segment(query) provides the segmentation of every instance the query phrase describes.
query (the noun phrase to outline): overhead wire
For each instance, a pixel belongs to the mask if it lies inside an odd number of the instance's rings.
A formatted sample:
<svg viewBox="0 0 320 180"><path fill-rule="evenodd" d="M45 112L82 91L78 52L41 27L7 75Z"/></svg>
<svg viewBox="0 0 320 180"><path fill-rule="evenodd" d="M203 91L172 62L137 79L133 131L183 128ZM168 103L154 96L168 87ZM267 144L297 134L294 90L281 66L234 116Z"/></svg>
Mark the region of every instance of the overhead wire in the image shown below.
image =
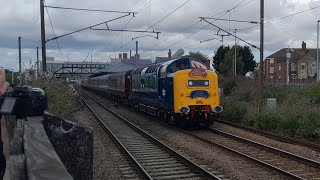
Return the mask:
<svg viewBox="0 0 320 180"><path fill-rule="evenodd" d="M154 55L154 54L158 54L167 49L178 44L183 41L191 37L204 29L210 25L211 24L208 24L206 25L200 29L179 41L167 47L160 50L160 52L158 52L152 53L146 56L143 57L150 57ZM229 9L225 11L222 12L224 13L219 13L217 14L222 14L218 19L222 17L228 13L232 10L241 6L242 6L244 5L240 5L246 1L247 0L242 0L241 2L236 5L232 8ZM244 4L249 4L247 3L251 2L255 0L252 0L250 1ZM213 21L211 22L213 22L217 21L215 20ZM194 46L193 44L192 46Z"/></svg>
<svg viewBox="0 0 320 180"><path fill-rule="evenodd" d="M113 41L118 37L121 32L118 32L114 37L103 49L94 54L94 61L96 58L96 56L98 52L101 54L98 56L98 59L101 55L102 52L103 54L103 51L107 50ZM136 12L138 13L148 5L152 0L148 0L148 2L141 8ZM124 30L134 17L131 17L128 21L124 26L122 29L123 30ZM109 57L110 59L111 54L111 52Z"/></svg>
<svg viewBox="0 0 320 180"><path fill-rule="evenodd" d="M169 40L169 39L173 39L176 36L183 33L192 27L201 22L199 19L197 22L189 26L183 30L183 31L176 35L168 38L167 39L162 41L162 42L157 44L150 48L152 49L160 45L160 44L165 42ZM221 12L214 15L212 16L217 16L221 14L225 13L224 15L230 11L250 3L254 1L255 0L251 0L245 3L243 2L245 1L243 1L239 3L235 6L232 8ZM143 57L149 57L150 54L153 54L158 53L156 52L154 53L150 53L147 55ZM194 46L195 44L194 45L183 47L184 48Z"/></svg>
<svg viewBox="0 0 320 180"><path fill-rule="evenodd" d="M155 23L147 28L146 31L150 29L161 22L162 21L168 17L175 12L181 8L189 2L192 0L188 0L186 1L178 7L172 11L168 14L166 15ZM144 33L142 33L138 36L140 36Z"/></svg>
<svg viewBox="0 0 320 180"><path fill-rule="evenodd" d="M136 15L136 12L124 11L116 11L106 10L94 9L78 8L63 7L51 6L44 6L47 8L61 9L66 10L73 10L84 11L99 12L117 13L135 13Z"/></svg>
<svg viewBox="0 0 320 180"><path fill-rule="evenodd" d="M272 20L265 22L264 23L264 24L268 24L279 21L283 19L284 19L298 15L306 12L311 11L315 9L320 8L320 4L319 6L317 6L301 11L291 14L278 18L276 18ZM260 25L257 25L253 26L246 28L238 30L237 30L238 32L247 30L257 27L261 26Z"/></svg>
<svg viewBox="0 0 320 180"><path fill-rule="evenodd" d="M52 23L50 15L47 6L46 9L48 17L51 27L54 37L56 37L56 35L53 27L53 23ZM65 61L65 57L63 55L61 50L60 45L57 39L55 39L57 46L59 50L61 56L64 61ZM44 3L45 4L46 4L45 0Z"/></svg>
<svg viewBox="0 0 320 180"><path fill-rule="evenodd" d="M178 10L186 4L192 0L188 0L186 1L178 7L166 15L155 23L146 29L146 31L150 29L161 22L162 21ZM134 41L132 40L128 41L125 45L120 46L116 51L117 51L121 49L132 42ZM137 37L141 36L143 33L140 33Z"/></svg>

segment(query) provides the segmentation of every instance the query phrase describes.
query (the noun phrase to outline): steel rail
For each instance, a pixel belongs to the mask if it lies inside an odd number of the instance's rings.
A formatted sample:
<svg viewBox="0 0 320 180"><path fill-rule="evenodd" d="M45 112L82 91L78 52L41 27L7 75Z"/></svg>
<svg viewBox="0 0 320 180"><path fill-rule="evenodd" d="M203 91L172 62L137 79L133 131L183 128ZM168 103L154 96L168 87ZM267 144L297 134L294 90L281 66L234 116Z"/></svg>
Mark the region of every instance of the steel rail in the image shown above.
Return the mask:
<svg viewBox="0 0 320 180"><path fill-rule="evenodd" d="M184 130L179 130L181 131L197 139L198 139L203 142L216 146L229 151L246 158L255 162L257 162L262 165L274 170L280 173L293 179L302 180L304 180L305 179L298 176L296 176L296 175L284 170L277 167L268 163L262 161L254 157L248 155L237 150L230 148L226 146L209 140L198 136L188 131ZM175 129L177 129L176 127Z"/></svg>
<svg viewBox="0 0 320 180"><path fill-rule="evenodd" d="M118 143L118 144L125 153L134 163L139 169L141 171L145 178L152 180L152 179L149 175L140 164L133 156L125 147L121 142L115 135L107 126L103 121L96 113L88 103L81 97L82 102L83 102L92 114L97 121L105 131L105 132L109 133L114 140L114 141Z"/></svg>
<svg viewBox="0 0 320 180"><path fill-rule="evenodd" d="M89 95L85 93L82 94L84 94L90 98L100 106L107 111L120 120L132 128L145 137L152 141L159 146L163 148L167 151L166 152L170 153L176 158L185 163L193 169L197 171L204 177L207 179L214 179L218 180L222 179L213 174L196 164L186 157L180 154L171 148L161 142L140 128L133 124L123 117L111 109L107 107L97 100ZM139 163L129 151L121 144L122 148L126 149L126 153L130 156L142 171L148 175L147 177L152 179L152 178L144 168ZM105 125L99 117L99 123L103 123ZM120 145L120 140L116 140ZM94 113L94 110L90 109L91 113L93 111ZM84 101L83 97L82 99L81 97L82 101ZM115 135L114 138L116 138ZM109 130L111 133L110 129Z"/></svg>
<svg viewBox="0 0 320 180"><path fill-rule="evenodd" d="M303 146L320 152L320 144L316 144L314 143L308 142L294 138L277 134L268 132L263 130L261 130L254 128L242 125L221 120L216 120L216 122L218 122L222 124L225 124L230 126L248 131L256 134L279 141L287 143L292 144Z"/></svg>
<svg viewBox="0 0 320 180"><path fill-rule="evenodd" d="M208 131L218 134L219 134L228 138L234 139L234 140L242 142L248 144L250 144L256 147L264 149L268 151L276 153L289 158L309 165L318 168L320 168L320 162L301 156L285 151L281 149L266 145L244 138L229 133L214 129L208 128Z"/></svg>

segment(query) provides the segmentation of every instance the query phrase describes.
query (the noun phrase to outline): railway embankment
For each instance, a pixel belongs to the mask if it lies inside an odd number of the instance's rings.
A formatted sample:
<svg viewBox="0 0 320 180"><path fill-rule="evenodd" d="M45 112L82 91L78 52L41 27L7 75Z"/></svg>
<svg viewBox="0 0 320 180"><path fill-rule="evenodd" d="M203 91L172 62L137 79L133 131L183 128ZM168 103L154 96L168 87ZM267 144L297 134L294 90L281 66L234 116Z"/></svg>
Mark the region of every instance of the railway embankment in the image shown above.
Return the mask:
<svg viewBox="0 0 320 180"><path fill-rule="evenodd" d="M69 119L73 121L76 121L74 117L77 113L77 112L81 110L82 105L78 94L74 87L63 80L52 79L50 80L45 80L33 81L30 85L34 87L38 87L42 89L46 92L47 95L49 100L48 103L48 111L54 114L64 118Z"/></svg>
<svg viewBox="0 0 320 180"><path fill-rule="evenodd" d="M224 96L221 100L222 104L224 107L224 113L221 114L221 119L249 126L274 133L279 134L317 143L320 143L320 86L316 84L308 84L301 86L294 86L289 84L289 86L281 85L265 85L263 94L264 102L263 108L260 112L258 109L258 99L257 82L249 79L236 79L236 80L221 78L220 81L220 87L224 89ZM268 98L275 98L277 101L277 106L271 109L266 107L266 102Z"/></svg>

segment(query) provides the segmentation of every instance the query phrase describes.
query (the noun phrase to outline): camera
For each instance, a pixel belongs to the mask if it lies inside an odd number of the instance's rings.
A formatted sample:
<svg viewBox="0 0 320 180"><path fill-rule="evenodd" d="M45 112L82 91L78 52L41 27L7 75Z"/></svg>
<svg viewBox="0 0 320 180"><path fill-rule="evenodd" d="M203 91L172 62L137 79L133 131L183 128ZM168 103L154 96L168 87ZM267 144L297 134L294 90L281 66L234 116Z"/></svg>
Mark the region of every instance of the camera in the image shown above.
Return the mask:
<svg viewBox="0 0 320 180"><path fill-rule="evenodd" d="M15 115L19 117L34 116L42 116L47 108L48 106L48 99L46 94L42 89L38 88L33 88L30 86L17 86L11 90L7 91L4 97L2 106L0 112L1 114L8 115Z"/></svg>

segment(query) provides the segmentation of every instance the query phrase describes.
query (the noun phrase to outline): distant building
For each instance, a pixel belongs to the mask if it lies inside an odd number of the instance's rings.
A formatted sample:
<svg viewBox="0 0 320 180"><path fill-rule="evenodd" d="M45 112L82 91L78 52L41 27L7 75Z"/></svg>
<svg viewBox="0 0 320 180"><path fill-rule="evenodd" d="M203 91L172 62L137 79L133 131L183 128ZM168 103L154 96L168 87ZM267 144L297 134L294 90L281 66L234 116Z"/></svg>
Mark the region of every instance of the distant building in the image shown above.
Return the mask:
<svg viewBox="0 0 320 180"><path fill-rule="evenodd" d="M162 63L172 59L176 59L182 57L184 55L184 51L183 49L179 49L177 52L172 55L171 54L171 49L169 49L168 54L168 56L166 57L156 57L156 59L155 63Z"/></svg>
<svg viewBox="0 0 320 180"><path fill-rule="evenodd" d="M152 62L150 59L140 59L140 54L138 52L138 41L136 41L136 51L134 56L131 56L131 51L130 49L130 54L129 58L127 53L119 54L119 57L117 58L111 58L110 61L112 63L119 63L128 64L133 66L137 68L140 67L146 66L153 63Z"/></svg>
<svg viewBox="0 0 320 180"><path fill-rule="evenodd" d="M140 54L135 54L135 56L130 56L130 58L129 59L127 53L122 53L124 54L119 54L118 58L111 58L110 61L111 64L115 64L120 63L130 65L136 67L136 68L146 66L153 63L152 62L150 59L140 59Z"/></svg>
<svg viewBox="0 0 320 180"><path fill-rule="evenodd" d="M311 80L315 80L316 74L316 49L307 48L305 43L303 40L301 48L284 48L274 53L266 58L264 62L264 79L268 79L279 80L279 81L287 79L287 59L289 62L289 80L301 79L301 80L305 79Z"/></svg>

